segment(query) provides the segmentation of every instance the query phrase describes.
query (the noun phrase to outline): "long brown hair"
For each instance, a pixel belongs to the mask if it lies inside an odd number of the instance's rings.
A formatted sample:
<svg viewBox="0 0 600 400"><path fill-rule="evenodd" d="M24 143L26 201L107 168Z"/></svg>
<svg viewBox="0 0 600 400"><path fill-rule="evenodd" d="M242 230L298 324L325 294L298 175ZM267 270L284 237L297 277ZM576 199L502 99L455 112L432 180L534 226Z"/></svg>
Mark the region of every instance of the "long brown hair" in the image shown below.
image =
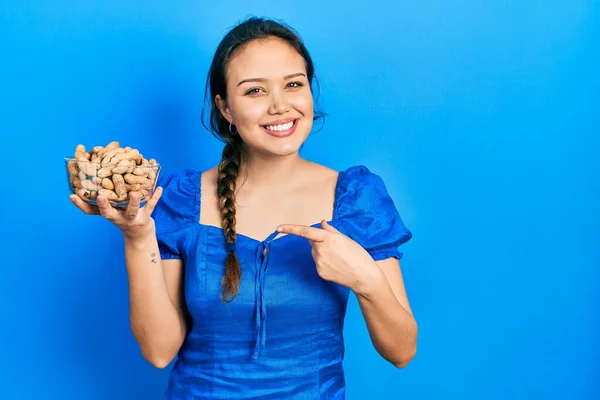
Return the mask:
<svg viewBox="0 0 600 400"><path fill-rule="evenodd" d="M222 300L226 302L234 300L238 293L241 279L241 267L235 251L236 235L236 183L242 165L247 161L248 157L243 141L237 133L235 125L229 123L223 116L217 104L216 99L218 95L226 105L227 101L226 84L226 70L231 59L243 46L255 40L276 37L286 41L290 45L304 58L306 65L307 77L312 89L314 74L314 66L311 58L299 35L291 28L282 23L271 20L252 17L242 22L226 34L217 48L208 75L205 96L205 105L210 104L210 116L208 125L205 118L205 107L202 111L202 121L206 129L219 139L225 143L220 164L218 168L217 191L221 213L222 224L228 252L225 264L225 271L222 281ZM314 119L322 118L322 113L316 111Z"/></svg>

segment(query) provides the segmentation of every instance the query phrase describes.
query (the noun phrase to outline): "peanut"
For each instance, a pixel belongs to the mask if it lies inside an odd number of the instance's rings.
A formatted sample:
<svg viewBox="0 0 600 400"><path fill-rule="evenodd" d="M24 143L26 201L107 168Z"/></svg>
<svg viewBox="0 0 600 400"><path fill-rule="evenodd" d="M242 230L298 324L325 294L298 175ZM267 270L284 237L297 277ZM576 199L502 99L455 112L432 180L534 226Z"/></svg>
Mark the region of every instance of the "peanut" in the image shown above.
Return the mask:
<svg viewBox="0 0 600 400"><path fill-rule="evenodd" d="M125 152L125 149L121 148L116 148L109 151L104 155L101 163L104 165L111 163L112 159L117 155Z"/></svg>
<svg viewBox="0 0 600 400"><path fill-rule="evenodd" d="M75 161L70 161L67 163L67 167L69 175L69 181L71 186L74 186L74 182L77 178L78 176L78 172L77 165Z"/></svg>
<svg viewBox="0 0 600 400"><path fill-rule="evenodd" d="M68 171L70 175L77 174L78 172L77 166L77 162L75 161L69 161L67 164Z"/></svg>
<svg viewBox="0 0 600 400"><path fill-rule="evenodd" d="M149 190L154 188L155 183L149 180L145 180L147 181L141 184L140 183L140 188L144 190Z"/></svg>
<svg viewBox="0 0 600 400"><path fill-rule="evenodd" d="M119 196L113 191L108 189L100 189L98 192L98 194L103 196L107 198L109 200L115 201L118 200Z"/></svg>
<svg viewBox="0 0 600 400"><path fill-rule="evenodd" d="M81 183L81 187L90 191L94 191L98 189L98 185L92 181L88 180L82 180Z"/></svg>
<svg viewBox="0 0 600 400"><path fill-rule="evenodd" d="M148 167L138 166L134 169L133 173L134 175L141 176L147 176L152 169L152 167Z"/></svg>
<svg viewBox="0 0 600 400"><path fill-rule="evenodd" d="M144 176L138 176L131 174L127 174L124 176L125 182L132 184L134 183L138 183L142 184L147 182L149 180Z"/></svg>
<svg viewBox="0 0 600 400"><path fill-rule="evenodd" d="M105 188L103 189L114 190L115 187L113 182L111 179L107 178L103 178L102 181L102 187Z"/></svg>
<svg viewBox="0 0 600 400"><path fill-rule="evenodd" d="M130 184L125 184L126 190L129 191L139 191L152 189L154 186L151 182L147 182L142 184L138 183Z"/></svg>
<svg viewBox="0 0 600 400"><path fill-rule="evenodd" d="M126 192L125 183L122 175L115 174L115 175L111 176L115 187L115 191L118 197L120 197L126 194Z"/></svg>
<svg viewBox="0 0 600 400"><path fill-rule="evenodd" d="M94 164L82 157L78 159L78 165L80 172L84 172L87 176L96 176L97 172L96 168L98 164Z"/></svg>
<svg viewBox="0 0 600 400"><path fill-rule="evenodd" d="M108 165L103 167L98 171L97 176L100 178L105 178L110 177L113 173L113 167L110 165Z"/></svg>
<svg viewBox="0 0 600 400"><path fill-rule="evenodd" d="M138 193L139 194L139 198L142 199L144 197L142 193L140 192L142 191L132 191L128 192L128 198L131 199L131 198L134 193Z"/></svg>
<svg viewBox="0 0 600 400"><path fill-rule="evenodd" d="M80 144L76 146L74 157L76 159L84 158L89 161L90 157L89 153L86 152L85 146L84 146L81 144Z"/></svg>
<svg viewBox="0 0 600 400"><path fill-rule="evenodd" d="M138 150L134 149L127 152L124 152L116 155L110 162L114 162L122 160L137 160L140 155Z"/></svg>
<svg viewBox="0 0 600 400"><path fill-rule="evenodd" d="M82 199L86 199L90 198L91 194L92 193L88 190L82 188L77 190L77 195L81 197Z"/></svg>
<svg viewBox="0 0 600 400"><path fill-rule="evenodd" d="M112 173L115 174L126 174L131 164L128 160L122 160L113 168L112 169Z"/></svg>
<svg viewBox="0 0 600 400"><path fill-rule="evenodd" d="M119 148L119 142L115 141L111 142L106 146L97 152L97 155L101 158L102 158L110 151L114 149Z"/></svg>

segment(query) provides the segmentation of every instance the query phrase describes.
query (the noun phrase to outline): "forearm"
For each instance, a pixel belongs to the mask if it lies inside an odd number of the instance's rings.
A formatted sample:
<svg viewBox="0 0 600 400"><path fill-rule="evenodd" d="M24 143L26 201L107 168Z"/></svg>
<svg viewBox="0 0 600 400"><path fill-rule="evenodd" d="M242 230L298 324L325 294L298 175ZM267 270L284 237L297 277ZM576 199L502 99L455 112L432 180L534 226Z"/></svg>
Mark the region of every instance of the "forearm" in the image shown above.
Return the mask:
<svg viewBox="0 0 600 400"><path fill-rule="evenodd" d="M133 334L137 341L145 358L154 365L165 366L174 358L184 340L186 330L185 319L176 306L174 300L170 298L166 285L157 242L155 235L151 235L147 240L134 242L125 239L125 256L129 281L130 323Z"/></svg>
<svg viewBox="0 0 600 400"><path fill-rule="evenodd" d="M362 288L360 292L355 292L363 315L365 319L372 342L375 348L381 356L399 368L405 367L415 355L418 329L414 318L397 300L384 274L382 272L375 275L371 280L370 284ZM376 264L374 268L380 268Z"/></svg>

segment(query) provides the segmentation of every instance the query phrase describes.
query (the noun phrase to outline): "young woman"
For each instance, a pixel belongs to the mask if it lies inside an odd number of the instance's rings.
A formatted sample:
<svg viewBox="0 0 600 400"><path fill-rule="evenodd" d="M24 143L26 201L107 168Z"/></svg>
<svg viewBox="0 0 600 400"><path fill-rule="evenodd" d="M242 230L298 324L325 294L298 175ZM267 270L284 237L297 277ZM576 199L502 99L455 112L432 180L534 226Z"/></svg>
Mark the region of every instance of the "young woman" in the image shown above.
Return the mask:
<svg viewBox="0 0 600 400"><path fill-rule="evenodd" d="M398 246L411 238L380 178L361 165L338 172L301 158L298 151L310 133L315 115L312 91L314 71L312 60L301 39L292 29L274 21L251 18L230 31L217 48L209 73L208 85L211 104L209 129L225 142L221 164L203 173L189 170L162 178L156 192L143 208L134 196L126 210L113 209L106 199L98 197L99 207L90 206L74 195L72 201L87 214L99 214L117 225L124 234L127 272L129 277L131 326L145 359L161 369L178 356L170 377L166 399L344 399L345 385L342 363L344 352L342 331L349 291L357 296L374 348L388 361L402 369L416 353L417 326L410 309L400 269Z"/></svg>

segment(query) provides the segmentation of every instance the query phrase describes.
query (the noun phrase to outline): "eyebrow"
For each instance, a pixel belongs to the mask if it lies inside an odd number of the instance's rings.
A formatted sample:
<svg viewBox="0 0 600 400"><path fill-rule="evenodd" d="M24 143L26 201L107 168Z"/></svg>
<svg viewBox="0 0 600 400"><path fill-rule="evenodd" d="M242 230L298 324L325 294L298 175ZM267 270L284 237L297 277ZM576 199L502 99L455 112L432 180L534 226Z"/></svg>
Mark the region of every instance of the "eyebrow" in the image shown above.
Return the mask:
<svg viewBox="0 0 600 400"><path fill-rule="evenodd" d="M237 86L239 86L245 83L254 82L264 82L267 80L264 78L252 78L248 79L245 79L239 82ZM302 76L307 76L303 73L296 73L284 76L284 80L287 80L295 77Z"/></svg>

